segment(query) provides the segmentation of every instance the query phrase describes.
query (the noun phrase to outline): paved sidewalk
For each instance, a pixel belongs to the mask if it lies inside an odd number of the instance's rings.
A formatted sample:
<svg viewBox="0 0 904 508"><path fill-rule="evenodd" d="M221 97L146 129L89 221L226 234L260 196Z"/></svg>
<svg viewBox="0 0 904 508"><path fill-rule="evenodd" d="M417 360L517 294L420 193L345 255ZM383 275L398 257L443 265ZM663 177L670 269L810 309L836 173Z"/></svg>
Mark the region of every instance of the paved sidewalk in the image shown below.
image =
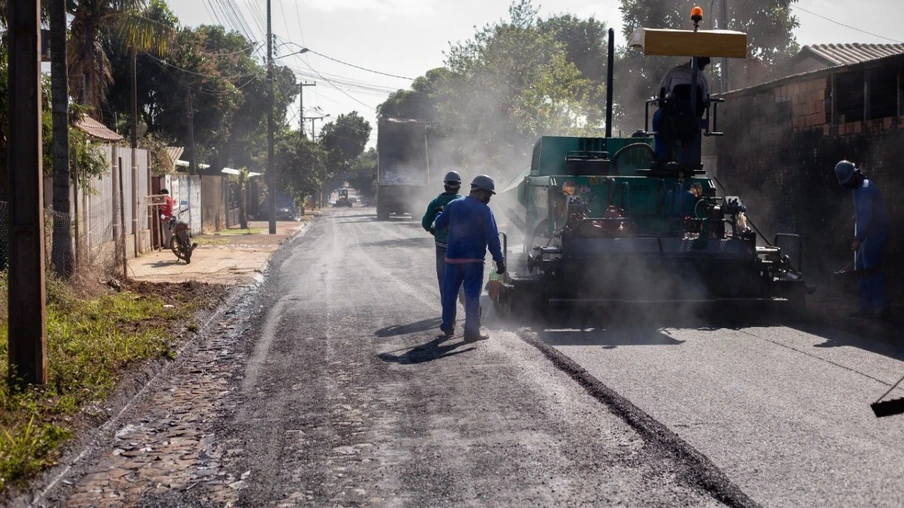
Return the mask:
<svg viewBox="0 0 904 508"><path fill-rule="evenodd" d="M248 284L261 277L271 255L282 244L309 226L315 215L307 215L300 221L277 222L277 235L268 234L268 223L264 221L253 221L249 223L249 230L232 229L211 235L200 235L193 239L199 244L193 253L190 265L178 259L170 250L155 251L129 261L129 274L134 280L152 282L174 282L197 281L215 284L234 285Z"/></svg>

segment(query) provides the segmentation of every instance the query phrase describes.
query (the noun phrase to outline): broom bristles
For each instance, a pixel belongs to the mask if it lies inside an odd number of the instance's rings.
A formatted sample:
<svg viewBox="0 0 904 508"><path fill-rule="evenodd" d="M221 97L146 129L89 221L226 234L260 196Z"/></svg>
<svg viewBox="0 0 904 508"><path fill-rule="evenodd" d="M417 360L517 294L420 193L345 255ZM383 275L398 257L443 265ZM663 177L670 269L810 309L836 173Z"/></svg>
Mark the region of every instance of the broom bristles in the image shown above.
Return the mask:
<svg viewBox="0 0 904 508"><path fill-rule="evenodd" d="M880 402L872 403L871 407L877 418L891 416L900 414L904 414L904 398L894 399Z"/></svg>

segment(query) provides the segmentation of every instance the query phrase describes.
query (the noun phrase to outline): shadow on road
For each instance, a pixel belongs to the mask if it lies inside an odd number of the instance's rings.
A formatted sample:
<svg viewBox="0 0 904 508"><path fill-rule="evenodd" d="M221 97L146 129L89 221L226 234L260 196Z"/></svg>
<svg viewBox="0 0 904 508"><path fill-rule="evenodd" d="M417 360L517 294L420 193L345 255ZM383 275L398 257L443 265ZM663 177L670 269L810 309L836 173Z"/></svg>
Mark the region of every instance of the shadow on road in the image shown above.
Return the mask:
<svg viewBox="0 0 904 508"><path fill-rule="evenodd" d="M551 346L601 346L606 349L613 349L619 346L664 345L682 345L684 341L675 339L660 329L646 326L635 326L631 327L619 327L611 329L573 330L545 330L538 332L539 338Z"/></svg>
<svg viewBox="0 0 904 508"><path fill-rule="evenodd" d="M461 341L446 345L442 345L448 339L442 335L429 342L418 346L400 355L389 353L382 353L377 356L386 363L413 364L428 362L450 357L475 350L474 346L459 350L459 348L468 344Z"/></svg>
<svg viewBox="0 0 904 508"><path fill-rule="evenodd" d="M156 261L147 265L153 268L164 268L179 264L184 264L184 262L174 257L172 260L166 260Z"/></svg>
<svg viewBox="0 0 904 508"><path fill-rule="evenodd" d="M418 333L433 329L438 329L441 323L441 318L431 318L406 325L394 325L386 327L376 331L374 336L381 337L389 337L413 333Z"/></svg>
<svg viewBox="0 0 904 508"><path fill-rule="evenodd" d="M817 348L853 347L884 356L900 361L904 361L904 334L897 330L884 337L862 337L846 331L827 328L814 323L815 324L800 324L788 325L793 328L825 340L813 346Z"/></svg>
<svg viewBox="0 0 904 508"><path fill-rule="evenodd" d="M403 248L410 247L432 247L434 244L434 240L431 236L426 236L422 238L393 239L356 244L355 247L399 247Z"/></svg>

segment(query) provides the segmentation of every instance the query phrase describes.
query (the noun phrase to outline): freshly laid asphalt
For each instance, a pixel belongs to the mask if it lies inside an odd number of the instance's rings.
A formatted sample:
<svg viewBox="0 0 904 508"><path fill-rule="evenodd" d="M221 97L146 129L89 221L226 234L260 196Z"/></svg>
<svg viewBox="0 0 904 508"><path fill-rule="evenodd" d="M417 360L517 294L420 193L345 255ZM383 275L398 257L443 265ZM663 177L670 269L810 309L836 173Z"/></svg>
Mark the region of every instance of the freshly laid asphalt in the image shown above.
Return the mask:
<svg viewBox="0 0 904 508"><path fill-rule="evenodd" d="M496 319L488 305L484 312L491 339L471 344L439 336L439 299L435 278L433 242L414 220L377 221L373 207L328 210L273 256L264 282L224 317L223 332L200 343L203 363L186 358L187 373L217 373L203 393L220 393L215 402L205 397L173 412L153 402L165 398L150 392L125 427L133 429L166 413L170 419L190 419L197 438L181 435L150 446L136 439L135 448L161 454L178 445L172 466L192 469L186 480L169 481L158 471L144 475L145 461L132 465L134 475L88 464L73 469L93 473L61 482L75 485L85 506L102 499L116 505L171 506L235 504L240 506L353 505L406 506L462 505L733 506L904 506L904 416L876 419L868 406L904 373L904 346L891 340L867 339L815 325L766 323L721 328L716 321L671 312L622 314L614 318L584 320L581 330L550 322L546 326ZM201 388L163 382L166 396ZM213 352L230 365L209 368ZM114 487L92 486L131 484L127 495ZM118 456L112 447L105 461Z"/></svg>
<svg viewBox="0 0 904 508"><path fill-rule="evenodd" d="M377 222L372 207L331 211L318 219L310 231L275 258L261 305L266 310L253 332L258 334L240 387L247 400L224 430L229 439L244 438L244 458L234 468L251 472L240 499L244 505L345 504L428 506L439 505L562 505L704 506L720 504L712 494L688 479L695 473L656 443L650 443L512 331L493 331L492 340L465 345L460 335L447 339L439 338L439 299L436 287L432 239L413 221Z"/></svg>

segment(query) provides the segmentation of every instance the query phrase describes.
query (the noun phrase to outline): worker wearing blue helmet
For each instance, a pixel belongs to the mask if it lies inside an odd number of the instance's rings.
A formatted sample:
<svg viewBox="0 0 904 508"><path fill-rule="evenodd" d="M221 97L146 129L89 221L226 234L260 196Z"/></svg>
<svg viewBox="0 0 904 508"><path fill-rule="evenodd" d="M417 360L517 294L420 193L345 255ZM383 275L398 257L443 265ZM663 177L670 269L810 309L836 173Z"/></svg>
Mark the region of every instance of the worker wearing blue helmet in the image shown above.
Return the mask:
<svg viewBox="0 0 904 508"><path fill-rule="evenodd" d="M483 287L484 262L488 247L497 268L497 273L502 274L506 271L505 261L494 216L488 205L495 192L495 183L489 176L479 175L472 180L469 196L451 201L437 217L434 224L437 230L445 228L449 230L445 278L442 297L442 319L441 330L448 336L453 336L457 310L456 297L460 287L464 285L466 319L464 338L467 343L489 338L480 329L480 309L479 298Z"/></svg>
<svg viewBox="0 0 904 508"><path fill-rule="evenodd" d="M866 317L877 316L887 320L890 316L890 307L884 280L880 271L882 262L883 252L889 238L890 228L881 194L877 186L870 180L851 162L844 160L835 165L835 173L840 185L852 190L855 213L855 230L851 248L855 253L855 271L875 270L875 273L860 277L858 283L860 309L851 315L855 317Z"/></svg>

